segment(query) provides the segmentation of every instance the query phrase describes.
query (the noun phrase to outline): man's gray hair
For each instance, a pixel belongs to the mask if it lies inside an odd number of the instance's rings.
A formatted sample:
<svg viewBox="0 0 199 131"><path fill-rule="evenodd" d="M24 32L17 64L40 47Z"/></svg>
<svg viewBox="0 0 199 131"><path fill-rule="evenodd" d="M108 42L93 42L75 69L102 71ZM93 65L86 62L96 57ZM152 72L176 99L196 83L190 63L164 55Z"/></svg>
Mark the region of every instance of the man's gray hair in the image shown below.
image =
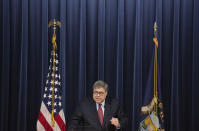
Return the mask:
<svg viewBox="0 0 199 131"><path fill-rule="evenodd" d="M108 92L108 84L105 82L101 80L96 81L93 85L93 90L97 88L104 88L105 91Z"/></svg>

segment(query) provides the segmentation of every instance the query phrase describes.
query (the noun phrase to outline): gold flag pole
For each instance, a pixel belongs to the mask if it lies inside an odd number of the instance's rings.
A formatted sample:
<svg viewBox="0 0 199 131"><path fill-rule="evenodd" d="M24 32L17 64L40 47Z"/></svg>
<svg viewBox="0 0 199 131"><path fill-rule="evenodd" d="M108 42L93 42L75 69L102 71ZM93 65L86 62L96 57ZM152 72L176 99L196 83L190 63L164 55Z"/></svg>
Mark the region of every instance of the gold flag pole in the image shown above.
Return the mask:
<svg viewBox="0 0 199 131"><path fill-rule="evenodd" d="M56 26L59 26L61 29L61 24L60 22L55 20L56 19L54 19L50 21L48 25L48 27L54 26L53 27L53 34L52 38L53 50L53 67L52 82L52 109L51 116L52 124L53 128L55 124L54 115L54 100L55 94L54 96L55 86L55 50L57 49L56 38Z"/></svg>
<svg viewBox="0 0 199 131"><path fill-rule="evenodd" d="M157 33L157 25L155 21L154 26L154 36L153 40L155 44L155 49L154 64L154 98L157 100L154 107L155 109L154 108L154 113L157 117L157 108L158 104L157 106L158 102L157 103L158 99L158 95L157 82L157 50L158 46ZM157 127L156 130L157 131Z"/></svg>

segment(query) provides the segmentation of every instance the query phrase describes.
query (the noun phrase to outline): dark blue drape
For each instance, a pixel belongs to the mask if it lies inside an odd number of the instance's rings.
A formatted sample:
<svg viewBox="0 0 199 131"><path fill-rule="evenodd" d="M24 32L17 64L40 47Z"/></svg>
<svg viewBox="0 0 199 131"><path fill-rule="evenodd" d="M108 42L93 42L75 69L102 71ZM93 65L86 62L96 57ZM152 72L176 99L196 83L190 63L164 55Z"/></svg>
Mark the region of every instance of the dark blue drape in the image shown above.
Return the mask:
<svg viewBox="0 0 199 131"><path fill-rule="evenodd" d="M199 25L199 0L61 0L57 1L53 0L0 0L0 130L3 131L36 131L36 123L41 103L42 90L47 72L48 68L48 57L52 32L52 28L48 28L48 22L54 18L61 21L62 26L57 32L58 39L57 41L60 54L60 68L62 73L63 99L63 104L67 125L74 109L78 101L84 97L92 95L92 85L96 80L101 79L105 80L109 85L110 89L109 96L118 98L123 106L129 120L127 131L137 130L139 125L140 115L140 108L142 105L150 68L150 62L153 56L153 52L154 44L152 40L153 36L153 25L156 20L158 27L158 34L159 46L158 50L159 74L161 74L159 80L164 107L165 119L165 127L167 131L185 131L190 130L194 131L198 130L199 106Z"/></svg>

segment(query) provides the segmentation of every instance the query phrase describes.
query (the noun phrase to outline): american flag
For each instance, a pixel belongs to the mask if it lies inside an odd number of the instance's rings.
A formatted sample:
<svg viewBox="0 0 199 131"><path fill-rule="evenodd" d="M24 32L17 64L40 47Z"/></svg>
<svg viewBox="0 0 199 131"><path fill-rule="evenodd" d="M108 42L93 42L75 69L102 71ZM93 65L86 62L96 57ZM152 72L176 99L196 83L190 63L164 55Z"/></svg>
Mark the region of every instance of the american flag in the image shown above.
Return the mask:
<svg viewBox="0 0 199 131"><path fill-rule="evenodd" d="M40 111L39 116L37 122L37 131L65 131L66 129L65 118L63 109L62 104L62 96L61 79L58 66L59 64L58 55L56 51L55 52L55 61L54 59L55 70L53 74L53 52L52 50L49 64L49 68L46 80L46 83L44 88ZM52 114L52 108L53 110L52 104L54 103L54 114ZM53 123L52 116L54 116L54 126ZM54 97L54 102L51 101L53 101L53 95ZM54 86L54 90L53 92L53 88ZM54 77L54 82L53 80ZM54 96L53 94L54 91Z"/></svg>

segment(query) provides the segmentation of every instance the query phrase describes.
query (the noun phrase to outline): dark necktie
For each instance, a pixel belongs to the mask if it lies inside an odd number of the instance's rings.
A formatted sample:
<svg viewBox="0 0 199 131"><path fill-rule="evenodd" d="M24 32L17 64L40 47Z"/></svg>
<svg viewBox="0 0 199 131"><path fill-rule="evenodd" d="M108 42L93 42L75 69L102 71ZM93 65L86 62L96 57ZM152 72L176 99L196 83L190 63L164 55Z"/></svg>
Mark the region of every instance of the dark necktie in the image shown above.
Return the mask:
<svg viewBox="0 0 199 131"><path fill-rule="evenodd" d="M98 110L98 114L101 125L102 127L103 123L103 114L101 106L101 104L99 104Z"/></svg>

